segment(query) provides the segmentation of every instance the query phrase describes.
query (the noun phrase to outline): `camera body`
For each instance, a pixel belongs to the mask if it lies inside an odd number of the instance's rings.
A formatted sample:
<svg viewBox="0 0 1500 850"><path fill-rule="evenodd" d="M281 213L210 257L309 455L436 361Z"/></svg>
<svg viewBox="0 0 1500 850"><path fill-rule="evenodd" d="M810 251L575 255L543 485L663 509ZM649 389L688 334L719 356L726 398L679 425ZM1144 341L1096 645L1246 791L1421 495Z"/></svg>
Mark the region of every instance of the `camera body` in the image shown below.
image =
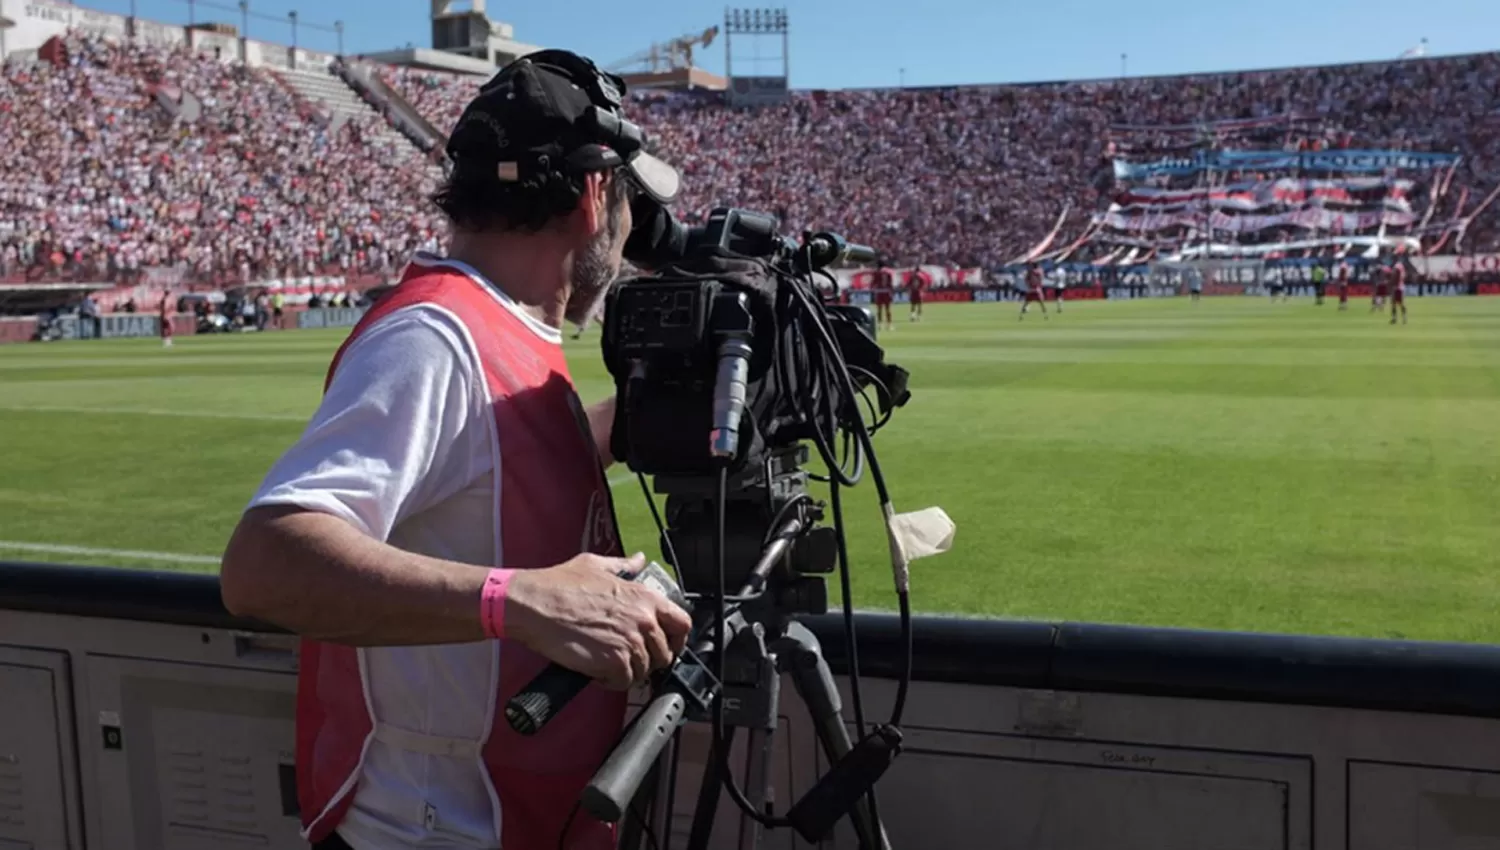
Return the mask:
<svg viewBox="0 0 1500 850"><path fill-rule="evenodd" d="M668 495L665 551L690 591L705 592L719 584L712 543L722 546L726 588L740 588L779 520L795 504L808 503L805 440L821 440L825 450L837 428L860 415L855 395L875 383L879 408L885 413L907 401L906 371L887 362L876 340L874 319L865 308L827 304L829 291L815 283L824 266L848 257L875 254L828 233L807 236L800 244L778 235L768 215L720 208L703 227L667 237L673 253L655 274L622 281L607 297L602 347L604 361L616 383L617 404L612 436L612 453L635 472L656 477L656 492ZM832 571L837 557L825 530L806 528L771 581L769 604L781 597L797 611L821 613L827 607L822 575ZM726 480L723 528L715 515L721 472ZM817 589L802 579L814 575Z"/></svg>

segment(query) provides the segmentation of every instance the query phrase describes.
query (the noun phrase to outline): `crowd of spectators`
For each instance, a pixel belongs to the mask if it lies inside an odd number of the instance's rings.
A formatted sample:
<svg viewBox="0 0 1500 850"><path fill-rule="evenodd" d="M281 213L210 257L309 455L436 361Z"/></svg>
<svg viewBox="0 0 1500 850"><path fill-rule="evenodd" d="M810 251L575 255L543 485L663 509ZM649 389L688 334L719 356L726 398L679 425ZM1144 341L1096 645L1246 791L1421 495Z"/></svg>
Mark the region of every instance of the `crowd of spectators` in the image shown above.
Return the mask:
<svg viewBox="0 0 1500 850"><path fill-rule="evenodd" d="M222 282L322 273L381 271L399 267L412 250L440 236L438 215L421 198L438 173L408 144L353 121L334 126L268 72L197 55L187 49L116 43L76 34L66 38L64 63L9 61L0 74L0 138L22 142L0 146L0 274L127 281L142 269L168 267Z"/></svg>
<svg viewBox="0 0 1500 850"><path fill-rule="evenodd" d="M990 267L1024 255L1052 235L1054 247L1078 238L1116 191L1109 162L1117 154L1139 159L1199 146L1275 148L1285 145L1407 149L1461 153L1465 158L1439 203L1443 215L1469 215L1500 180L1500 53L1473 56L1231 74L1003 86L794 92L784 104L745 110L727 108L720 93L633 92L634 111L660 152L683 170L686 190L679 212L695 221L716 205L741 206L775 213L786 231L825 227L874 245L896 261ZM8 62L0 73L0 138L25 140L0 148L0 276L98 276L119 280L147 268L171 267L229 282L308 274L391 273L416 249L442 241L442 221L426 198L440 174L414 146L356 121L334 124L291 92L274 74L172 48L108 42L76 34L67 37L64 62ZM385 80L442 131L449 128L483 79L388 67ZM1500 249L1494 205L1465 232L1464 251ZM1148 129L1247 119L1274 119L1214 132Z"/></svg>
<svg viewBox="0 0 1500 850"><path fill-rule="evenodd" d="M1056 246L1082 235L1116 189L1108 162L1113 154L1142 159L1202 145L1259 149L1301 145L1456 152L1465 156L1444 199L1449 214L1466 186L1470 212L1500 179L1500 54L1239 73L1004 86L796 92L785 105L748 110L726 109L719 95L634 92L636 113L662 152L685 172L684 211L693 219L722 204L776 212L789 232L808 226L836 229L881 248L899 260L989 267L1023 255L1057 229ZM386 79L438 127L450 127L482 79L400 69ZM1290 116L1223 136L1196 132L1121 130L1122 126L1165 127ZM1500 244L1493 207L1467 229L1465 251L1495 250Z"/></svg>

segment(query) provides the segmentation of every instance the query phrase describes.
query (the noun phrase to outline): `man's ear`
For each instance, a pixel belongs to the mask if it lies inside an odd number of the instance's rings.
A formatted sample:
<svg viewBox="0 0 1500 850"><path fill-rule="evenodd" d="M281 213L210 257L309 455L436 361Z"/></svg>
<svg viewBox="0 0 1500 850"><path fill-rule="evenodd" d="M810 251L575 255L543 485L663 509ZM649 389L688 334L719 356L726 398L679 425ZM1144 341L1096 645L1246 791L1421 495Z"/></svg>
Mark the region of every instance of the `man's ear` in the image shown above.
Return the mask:
<svg viewBox="0 0 1500 850"><path fill-rule="evenodd" d="M607 226L608 200L608 176L603 172L596 171L585 174L583 192L579 205L579 210L582 214L581 224L585 227L588 235L592 236Z"/></svg>

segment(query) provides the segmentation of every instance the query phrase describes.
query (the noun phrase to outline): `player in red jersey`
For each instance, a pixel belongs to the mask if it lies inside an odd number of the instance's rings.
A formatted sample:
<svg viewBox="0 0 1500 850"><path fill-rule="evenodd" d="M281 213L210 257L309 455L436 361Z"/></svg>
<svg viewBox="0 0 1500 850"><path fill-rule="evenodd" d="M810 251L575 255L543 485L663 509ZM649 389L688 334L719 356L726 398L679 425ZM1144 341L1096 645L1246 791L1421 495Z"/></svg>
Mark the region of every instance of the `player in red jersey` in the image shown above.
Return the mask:
<svg viewBox="0 0 1500 850"><path fill-rule="evenodd" d="M221 592L227 609L300 634L296 716L296 786L304 840L318 850L552 848L614 850L612 826L573 814L580 795L615 744L626 718L627 690L674 662L692 624L684 612L649 588L620 578L644 568L644 556L625 558L606 480L614 399L586 407L578 396L562 346L561 325L586 321L619 273L636 199L667 204L680 189L675 170L644 152L644 134L623 115L624 80L571 53L549 49L527 55L498 72L464 110L445 147L454 166L433 199L453 228L448 257L418 252L398 283L366 313L332 360L321 404L296 444L273 466L242 518L221 562ZM504 705L552 661L593 679L541 735L521 736L504 720Z"/></svg>
<svg viewBox="0 0 1500 850"><path fill-rule="evenodd" d="M1339 299L1339 311L1346 311L1348 306L1350 275L1350 269L1346 260L1340 260L1336 270L1336 283Z"/></svg>
<svg viewBox="0 0 1500 850"><path fill-rule="evenodd" d="M1397 314L1399 309L1401 324L1407 324L1407 309L1405 304L1406 284L1406 268L1399 257L1392 257L1389 261L1388 268L1391 290L1391 324L1397 324Z"/></svg>
<svg viewBox="0 0 1500 850"><path fill-rule="evenodd" d="M929 284L930 277L917 266L909 275L907 279L907 287L910 306L910 321L916 322L921 320L924 294Z"/></svg>
<svg viewBox="0 0 1500 850"><path fill-rule="evenodd" d="M1025 279L1026 283L1026 291L1023 297L1023 301L1018 320L1023 320L1031 303L1036 303L1043 313L1044 319L1048 318L1044 297L1044 278L1042 270L1039 264L1030 264L1027 270Z"/></svg>
<svg viewBox="0 0 1500 850"><path fill-rule="evenodd" d="M163 294L159 307L160 335L164 349L173 346L173 330L172 326L173 308L170 291Z"/></svg>
<svg viewBox="0 0 1500 850"><path fill-rule="evenodd" d="M891 308L893 299L894 277L883 259L880 260L872 281L872 291L873 299L876 309L876 323L878 327L883 321L888 330L893 327L892 312Z"/></svg>
<svg viewBox="0 0 1500 850"><path fill-rule="evenodd" d="M1384 263L1373 270L1374 284L1374 291L1371 304L1371 312L1378 312L1383 308L1388 292L1391 278L1388 264Z"/></svg>

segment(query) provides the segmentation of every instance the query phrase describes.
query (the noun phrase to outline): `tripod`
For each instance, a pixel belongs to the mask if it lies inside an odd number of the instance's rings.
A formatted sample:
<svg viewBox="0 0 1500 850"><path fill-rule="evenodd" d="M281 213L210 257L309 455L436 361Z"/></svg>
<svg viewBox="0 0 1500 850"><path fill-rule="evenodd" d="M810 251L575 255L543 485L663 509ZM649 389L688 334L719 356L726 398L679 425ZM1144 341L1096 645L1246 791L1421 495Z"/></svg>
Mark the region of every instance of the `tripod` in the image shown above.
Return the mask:
<svg viewBox="0 0 1500 850"><path fill-rule="evenodd" d="M826 584L819 572L831 572L834 560L827 528L812 528L821 511L811 507L797 453L782 453L738 489L739 501L749 503L729 530L743 545L737 546L735 575L745 577L734 611L723 618L723 638L696 640L667 677L657 683L650 701L585 792L582 806L598 819L616 823L629 811L621 832L621 850L642 850L647 820L651 836L669 836L675 796L677 730L690 719L705 721L721 710L725 742L714 741L698 795L687 850L707 850L729 766L723 763L738 729L746 734L745 796L750 808L765 813L771 796L770 763L778 723L782 674L788 675L809 712L822 751L831 765L839 765L853 748L842 714L842 701L817 639L805 626L791 619L793 613L826 611ZM863 850L890 850L888 841L869 803L868 788L847 772L841 777L829 776L784 814L808 841L818 842L847 811ZM700 543L708 526L701 482L657 481L688 498L667 504L679 550L699 565L711 563ZM738 850L759 849L765 826L742 810L737 841ZM722 682L709 673L705 658L722 661ZM716 612L700 612L698 633L715 618ZM723 647L723 659L713 657Z"/></svg>
<svg viewBox="0 0 1500 850"><path fill-rule="evenodd" d="M770 763L778 721L782 673L787 675L809 711L821 749L829 763L836 763L851 751L851 742L842 715L841 699L816 637L801 623L783 620L768 642L764 625L735 616L728 631L732 634L726 653L726 680L721 684L726 738L723 748L711 748L697 799L686 850L708 850L727 766L719 761L720 752L727 753L737 730L746 730L746 760L743 783L750 803L763 812L770 797ZM669 834L676 765L676 746L668 746L630 805L633 813L647 813L653 837ZM873 816L866 797L860 797L850 816L862 850L890 850L886 835ZM741 850L760 848L764 828L757 820L741 812L736 846ZM620 850L644 850L644 825L633 816L621 828Z"/></svg>

